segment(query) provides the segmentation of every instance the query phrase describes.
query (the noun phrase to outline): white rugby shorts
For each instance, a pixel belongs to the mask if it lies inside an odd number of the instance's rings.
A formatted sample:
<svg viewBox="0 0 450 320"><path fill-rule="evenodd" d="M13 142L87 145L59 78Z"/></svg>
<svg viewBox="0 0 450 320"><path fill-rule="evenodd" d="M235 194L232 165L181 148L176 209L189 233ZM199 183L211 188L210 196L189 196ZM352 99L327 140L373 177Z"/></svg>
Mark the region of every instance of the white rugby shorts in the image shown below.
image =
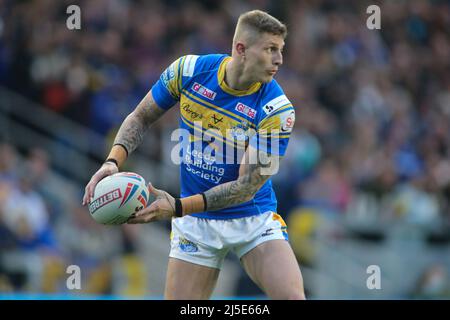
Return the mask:
<svg viewBox="0 0 450 320"><path fill-rule="evenodd" d="M259 215L248 217L225 220L199 218L191 216L187 216L172 219L171 246L170 257L209 267L220 269L227 253L231 250L240 258L248 252L260 244L267 241L279 239L283 239L288 240L287 229L286 225L281 216L276 213L270 211Z"/></svg>

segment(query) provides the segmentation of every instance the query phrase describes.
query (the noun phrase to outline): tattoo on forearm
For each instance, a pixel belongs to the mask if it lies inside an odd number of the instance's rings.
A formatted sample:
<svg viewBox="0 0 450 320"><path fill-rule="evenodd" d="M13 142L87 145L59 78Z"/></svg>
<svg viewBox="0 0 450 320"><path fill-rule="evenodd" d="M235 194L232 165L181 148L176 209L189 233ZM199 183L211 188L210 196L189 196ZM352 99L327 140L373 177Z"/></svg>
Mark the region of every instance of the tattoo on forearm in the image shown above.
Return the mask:
<svg viewBox="0 0 450 320"><path fill-rule="evenodd" d="M270 176L268 175L261 175L260 169L266 166L259 164L249 164L245 173L236 180L225 183L212 188L205 192L208 207L206 209L211 211L220 209L239 204L250 200Z"/></svg>
<svg viewBox="0 0 450 320"><path fill-rule="evenodd" d="M142 142L146 131L165 111L156 106L153 100L147 95L139 104L135 110L123 122L118 132L114 141L114 144L120 144L124 145L129 153L133 152Z"/></svg>

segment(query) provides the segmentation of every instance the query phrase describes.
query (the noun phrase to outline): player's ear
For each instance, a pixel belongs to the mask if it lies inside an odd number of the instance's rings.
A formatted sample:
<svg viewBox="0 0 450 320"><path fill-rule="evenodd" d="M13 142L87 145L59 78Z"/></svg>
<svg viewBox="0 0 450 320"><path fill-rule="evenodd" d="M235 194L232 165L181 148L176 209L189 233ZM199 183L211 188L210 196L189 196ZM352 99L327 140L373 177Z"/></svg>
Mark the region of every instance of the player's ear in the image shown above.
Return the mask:
<svg viewBox="0 0 450 320"><path fill-rule="evenodd" d="M245 57L245 48L246 50L244 43L240 42L237 42L235 46L236 51L240 57Z"/></svg>

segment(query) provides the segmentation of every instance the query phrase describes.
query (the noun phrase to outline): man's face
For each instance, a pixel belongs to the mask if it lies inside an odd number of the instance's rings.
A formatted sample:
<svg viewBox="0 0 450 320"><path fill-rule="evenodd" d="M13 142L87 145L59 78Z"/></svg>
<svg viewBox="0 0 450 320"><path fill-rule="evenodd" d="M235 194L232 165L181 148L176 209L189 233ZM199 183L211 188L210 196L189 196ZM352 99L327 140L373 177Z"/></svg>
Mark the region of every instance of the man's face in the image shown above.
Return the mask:
<svg viewBox="0 0 450 320"><path fill-rule="evenodd" d="M251 79L255 82L260 82L267 83L271 81L281 65L283 61L282 52L285 43L284 42L283 37L267 33L263 33L257 37L257 38L251 45L246 48L245 53L246 57L245 64L245 71L250 79Z"/></svg>

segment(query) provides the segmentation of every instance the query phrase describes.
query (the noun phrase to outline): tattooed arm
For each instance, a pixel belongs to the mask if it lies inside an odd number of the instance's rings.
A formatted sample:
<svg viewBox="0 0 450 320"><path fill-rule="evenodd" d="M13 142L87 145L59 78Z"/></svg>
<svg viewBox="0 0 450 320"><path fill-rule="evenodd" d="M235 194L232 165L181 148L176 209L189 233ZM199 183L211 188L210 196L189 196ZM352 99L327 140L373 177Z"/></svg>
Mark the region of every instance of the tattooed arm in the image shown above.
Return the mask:
<svg viewBox="0 0 450 320"><path fill-rule="evenodd" d="M162 116L165 111L157 106L150 91L138 105L134 111L130 114L127 117L122 124L115 138L113 147L108 157L116 160L119 167L126 160L127 156L131 153L142 143L144 135L148 128Z"/></svg>
<svg viewBox="0 0 450 320"><path fill-rule="evenodd" d="M262 186L278 169L279 156L274 155L270 155L261 151L258 151L252 147L249 146L240 167L239 176L237 180L232 181L219 185L208 190L204 193L206 198L207 207L204 209L212 211L240 204L251 200ZM254 162L250 160L254 158Z"/></svg>
<svg viewBox="0 0 450 320"><path fill-rule="evenodd" d="M150 91L142 100L131 114L129 114L122 124L117 134L112 148L107 158L107 160L101 167L92 177L86 187L82 203L84 205L88 204L93 196L95 187L98 182L105 177L118 172L119 168L125 161L130 153L134 151L139 146L143 140L144 135L147 129L163 115L165 111L157 106L153 98L151 91Z"/></svg>

